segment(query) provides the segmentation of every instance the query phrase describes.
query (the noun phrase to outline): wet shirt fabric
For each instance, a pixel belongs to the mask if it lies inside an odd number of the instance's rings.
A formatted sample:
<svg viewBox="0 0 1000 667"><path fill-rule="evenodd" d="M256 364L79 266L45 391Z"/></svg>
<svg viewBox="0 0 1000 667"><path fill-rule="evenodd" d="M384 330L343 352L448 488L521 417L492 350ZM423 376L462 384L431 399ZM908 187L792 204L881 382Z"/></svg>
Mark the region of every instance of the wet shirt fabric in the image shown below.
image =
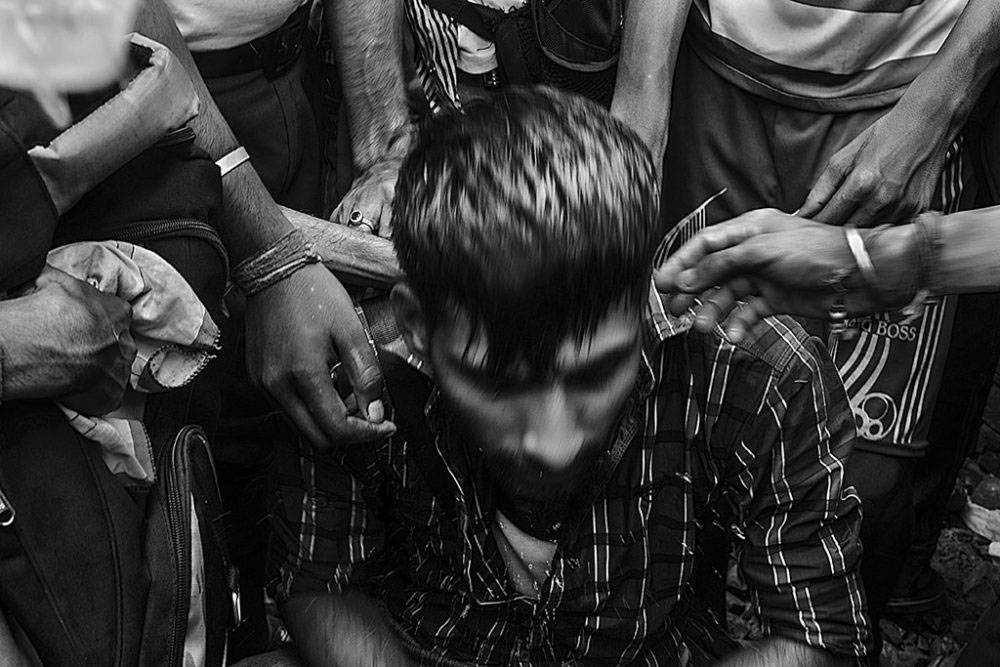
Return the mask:
<svg viewBox="0 0 1000 667"><path fill-rule="evenodd" d="M467 446L451 427L444 406L431 399L426 412L434 443L423 448L402 429L382 445L351 448L335 454L314 451L307 443L289 443L278 457L278 493L274 514L281 596L362 587L377 601L413 656L422 664L531 665L573 664L622 665L671 665L692 654L719 627L704 615L693 593L701 524L714 521L731 527L737 539L740 568L758 603L766 632L846 655L865 655L870 639L858 569L860 504L853 490L842 486L844 463L854 441L853 421L837 371L819 344L789 320L776 318L735 347L717 334L676 333L655 302L639 380L595 470L592 498L561 528L551 554L505 555L503 547L525 543L497 511L493 488L474 447ZM444 473L430 479L428 453ZM547 562L544 574L534 573L525 564Z"/></svg>
<svg viewBox="0 0 1000 667"><path fill-rule="evenodd" d="M967 0L695 0L686 32L690 43L709 67L731 83L760 96L796 108L815 111L842 112L875 108L895 103L907 87L941 47L965 7Z"/></svg>

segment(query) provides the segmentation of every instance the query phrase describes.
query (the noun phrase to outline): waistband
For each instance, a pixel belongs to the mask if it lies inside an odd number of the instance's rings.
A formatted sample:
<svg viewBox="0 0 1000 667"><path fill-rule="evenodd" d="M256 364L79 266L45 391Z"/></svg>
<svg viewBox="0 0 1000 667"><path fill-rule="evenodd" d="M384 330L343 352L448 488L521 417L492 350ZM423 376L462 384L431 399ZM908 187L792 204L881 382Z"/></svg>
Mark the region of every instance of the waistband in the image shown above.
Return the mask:
<svg viewBox="0 0 1000 667"><path fill-rule="evenodd" d="M309 32L308 26L311 4L307 3L292 13L284 24L272 32L242 45L227 49L191 53L203 78L214 78L247 73L262 70L268 79L273 79L290 69L295 63L305 46Z"/></svg>

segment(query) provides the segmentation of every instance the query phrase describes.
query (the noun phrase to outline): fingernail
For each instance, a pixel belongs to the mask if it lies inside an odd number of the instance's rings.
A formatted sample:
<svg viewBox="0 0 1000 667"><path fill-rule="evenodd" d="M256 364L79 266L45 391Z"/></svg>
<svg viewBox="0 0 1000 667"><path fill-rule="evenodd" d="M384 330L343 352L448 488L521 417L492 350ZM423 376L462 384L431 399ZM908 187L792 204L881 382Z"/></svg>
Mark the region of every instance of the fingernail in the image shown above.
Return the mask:
<svg viewBox="0 0 1000 667"><path fill-rule="evenodd" d="M369 403L367 410L368 420L375 423L381 423L385 417L383 404L381 400L376 400Z"/></svg>

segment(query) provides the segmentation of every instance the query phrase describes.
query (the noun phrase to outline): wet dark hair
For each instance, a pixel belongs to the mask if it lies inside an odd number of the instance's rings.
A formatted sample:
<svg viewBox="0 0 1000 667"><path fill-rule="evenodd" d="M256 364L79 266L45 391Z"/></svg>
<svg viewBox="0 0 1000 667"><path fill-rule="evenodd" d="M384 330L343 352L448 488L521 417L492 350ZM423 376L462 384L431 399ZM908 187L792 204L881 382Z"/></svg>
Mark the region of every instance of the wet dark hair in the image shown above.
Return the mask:
<svg viewBox="0 0 1000 667"><path fill-rule="evenodd" d="M624 302L638 307L648 294L652 257L657 242L659 194L651 155L637 135L601 108L585 99L541 88L508 91L490 102L469 104L463 113L447 113L430 120L420 133L399 175L393 211L393 242L406 277L424 307L431 327L457 307L465 311L475 326L485 333L494 370L521 359L540 372L549 371L559 345L571 335L582 340L612 308Z"/></svg>

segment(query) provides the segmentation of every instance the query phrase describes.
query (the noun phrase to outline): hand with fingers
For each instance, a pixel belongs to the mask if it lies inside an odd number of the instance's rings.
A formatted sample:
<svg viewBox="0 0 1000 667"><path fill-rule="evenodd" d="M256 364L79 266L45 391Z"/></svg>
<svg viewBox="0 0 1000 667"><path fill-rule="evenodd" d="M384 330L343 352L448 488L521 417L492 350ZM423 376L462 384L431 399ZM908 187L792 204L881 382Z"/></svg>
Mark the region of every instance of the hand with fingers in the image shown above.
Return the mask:
<svg viewBox="0 0 1000 667"><path fill-rule="evenodd" d="M354 181L350 190L332 214L329 220L385 238L391 238L391 213L396 181L401 160L387 159L377 165Z"/></svg>
<svg viewBox="0 0 1000 667"><path fill-rule="evenodd" d="M359 319L349 296L339 281L319 263L306 267L248 299L246 317L248 370L251 376L284 411L303 435L318 448L325 449L335 446L378 441L394 433L395 425L386 419L382 395L383 383L375 352ZM350 410L338 393L330 370L338 365L352 385L358 410Z"/></svg>
<svg viewBox="0 0 1000 667"><path fill-rule="evenodd" d="M874 312L886 305L880 295L872 294L857 276L854 259L842 229L808 221L773 209L763 209L746 213L734 219L703 230L670 257L653 275L658 291L669 295L668 306L676 315L695 307L697 330L708 331L720 323L732 340L737 341L760 320L773 314L788 314L827 319L839 288L851 314Z"/></svg>
<svg viewBox="0 0 1000 667"><path fill-rule="evenodd" d="M935 124L900 104L866 129L830 159L811 189L797 215L828 224L838 225L851 224L863 228L885 223L901 223L928 209L946 158L948 147L953 138L948 132L935 130Z"/></svg>
<svg viewBox="0 0 1000 667"><path fill-rule="evenodd" d="M0 353L2 357L1 398L5 400L52 398L85 415L104 415L119 407L123 398L136 348L130 332L132 317L131 305L123 299L103 293L88 284L48 265L40 275L32 288L20 296L0 302Z"/></svg>

